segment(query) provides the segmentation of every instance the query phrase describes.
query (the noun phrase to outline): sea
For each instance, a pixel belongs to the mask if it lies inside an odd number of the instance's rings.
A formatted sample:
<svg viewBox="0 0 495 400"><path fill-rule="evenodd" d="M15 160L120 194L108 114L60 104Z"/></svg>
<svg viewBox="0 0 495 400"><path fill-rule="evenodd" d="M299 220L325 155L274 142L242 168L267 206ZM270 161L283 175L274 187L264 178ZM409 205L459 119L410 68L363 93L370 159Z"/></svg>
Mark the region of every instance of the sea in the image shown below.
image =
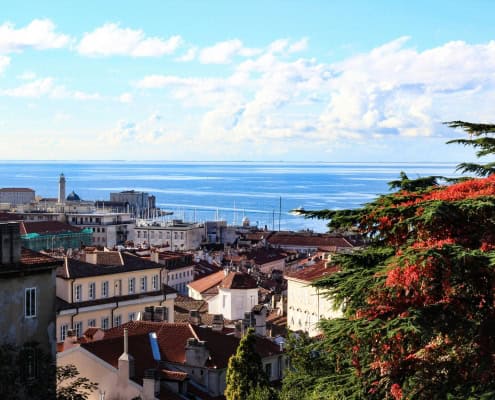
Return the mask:
<svg viewBox="0 0 495 400"><path fill-rule="evenodd" d="M170 216L161 218L200 222L208 220L225 219L230 224L240 224L245 217L252 225L275 230L311 230L325 233L327 221L308 219L295 215L290 211L299 208L310 210L355 208L373 200L380 194L389 193L387 182L397 179L402 170L411 178L433 175L456 177L455 163L367 163L281 162L210 162L72 161L0 161L0 187L28 187L34 189L38 197L57 197L59 174L65 173L67 194L74 190L83 200L109 200L111 192L130 190L144 191L156 196L156 203L161 209L173 212Z"/></svg>

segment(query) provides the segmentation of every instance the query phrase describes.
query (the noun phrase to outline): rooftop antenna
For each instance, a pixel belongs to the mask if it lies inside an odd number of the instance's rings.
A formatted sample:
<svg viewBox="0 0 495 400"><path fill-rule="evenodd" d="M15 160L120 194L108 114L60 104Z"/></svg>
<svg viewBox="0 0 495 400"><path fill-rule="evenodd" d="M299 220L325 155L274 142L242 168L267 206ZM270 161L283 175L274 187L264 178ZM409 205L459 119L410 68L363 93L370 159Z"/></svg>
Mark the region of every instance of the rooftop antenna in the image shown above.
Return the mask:
<svg viewBox="0 0 495 400"><path fill-rule="evenodd" d="M235 227L237 223L236 214L236 203L234 199L234 219L233 223L234 221L234 225Z"/></svg>

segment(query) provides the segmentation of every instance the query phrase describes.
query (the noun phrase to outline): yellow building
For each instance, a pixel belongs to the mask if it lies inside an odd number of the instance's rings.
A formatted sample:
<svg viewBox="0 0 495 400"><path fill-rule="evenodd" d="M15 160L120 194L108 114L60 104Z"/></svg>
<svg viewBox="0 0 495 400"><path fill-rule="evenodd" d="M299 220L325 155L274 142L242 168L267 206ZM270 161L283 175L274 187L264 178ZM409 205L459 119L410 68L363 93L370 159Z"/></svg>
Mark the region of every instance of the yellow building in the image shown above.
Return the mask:
<svg viewBox="0 0 495 400"><path fill-rule="evenodd" d="M113 251L107 252L100 251L85 254L78 260L66 258L63 267L59 267L56 280L57 308L57 342L63 342L70 328L79 338L87 328L96 327L107 329L118 326L126 322L138 319L144 312L146 307L154 306L155 319L163 321L174 322L174 300L177 294L175 290L165 284L167 280L167 271L164 266L146 259L124 252Z"/></svg>

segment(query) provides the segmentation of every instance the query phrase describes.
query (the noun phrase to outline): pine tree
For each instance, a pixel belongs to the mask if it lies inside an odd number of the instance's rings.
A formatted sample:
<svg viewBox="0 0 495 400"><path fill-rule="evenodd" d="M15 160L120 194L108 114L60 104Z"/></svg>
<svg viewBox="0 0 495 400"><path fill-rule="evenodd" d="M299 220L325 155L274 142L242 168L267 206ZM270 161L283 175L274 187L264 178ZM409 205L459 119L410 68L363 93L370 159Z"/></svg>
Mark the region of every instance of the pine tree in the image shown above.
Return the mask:
<svg viewBox="0 0 495 400"><path fill-rule="evenodd" d="M226 378L226 388L224 394L227 400L246 400L252 390L258 387L258 391L262 392L269 386L267 377L263 370L261 359L255 348L255 336L254 329L249 328L239 344L236 354L232 356L229 360Z"/></svg>
<svg viewBox="0 0 495 400"><path fill-rule="evenodd" d="M304 351L317 351L319 363L324 366L325 374L321 373L309 363L299 370L298 381L308 383L300 398L311 399L495 399L495 296L495 174L481 179L471 179L448 186L412 187L381 197L362 208L354 210L305 212L308 217L331 218L330 229L358 229L371 243L366 249L334 259L341 271L315 283L342 308L346 317L322 322L324 340L308 344ZM487 163L482 170L470 170L484 176L491 166ZM483 155L490 154L488 146Z"/></svg>

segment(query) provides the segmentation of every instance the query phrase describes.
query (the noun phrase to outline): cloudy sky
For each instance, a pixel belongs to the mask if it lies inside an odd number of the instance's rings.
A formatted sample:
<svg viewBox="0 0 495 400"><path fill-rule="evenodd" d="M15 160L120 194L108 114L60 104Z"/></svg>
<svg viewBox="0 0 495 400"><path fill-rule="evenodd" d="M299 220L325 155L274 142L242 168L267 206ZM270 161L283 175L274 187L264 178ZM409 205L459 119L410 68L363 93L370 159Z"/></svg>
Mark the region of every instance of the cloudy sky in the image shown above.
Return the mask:
<svg viewBox="0 0 495 400"><path fill-rule="evenodd" d="M472 158L471 152L443 142L463 134L444 127L441 122L457 119L495 123L495 2L491 1L293 1L158 1L85 1L69 8L69 2L7 2L0 13L0 159L217 160L354 161L461 161Z"/></svg>

